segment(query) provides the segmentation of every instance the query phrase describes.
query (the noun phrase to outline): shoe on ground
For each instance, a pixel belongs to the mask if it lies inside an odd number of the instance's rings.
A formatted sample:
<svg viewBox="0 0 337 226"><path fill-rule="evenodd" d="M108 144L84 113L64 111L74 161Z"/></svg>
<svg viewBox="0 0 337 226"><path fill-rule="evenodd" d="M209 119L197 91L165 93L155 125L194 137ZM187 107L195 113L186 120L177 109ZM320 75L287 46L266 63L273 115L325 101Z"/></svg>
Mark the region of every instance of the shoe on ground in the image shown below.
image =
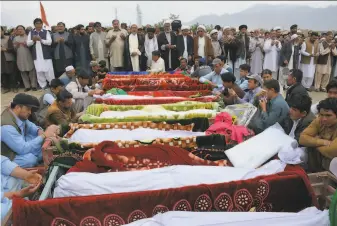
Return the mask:
<svg viewBox="0 0 337 226"><path fill-rule="evenodd" d="M24 89L24 92L27 92L31 90L31 88L28 88Z"/></svg>

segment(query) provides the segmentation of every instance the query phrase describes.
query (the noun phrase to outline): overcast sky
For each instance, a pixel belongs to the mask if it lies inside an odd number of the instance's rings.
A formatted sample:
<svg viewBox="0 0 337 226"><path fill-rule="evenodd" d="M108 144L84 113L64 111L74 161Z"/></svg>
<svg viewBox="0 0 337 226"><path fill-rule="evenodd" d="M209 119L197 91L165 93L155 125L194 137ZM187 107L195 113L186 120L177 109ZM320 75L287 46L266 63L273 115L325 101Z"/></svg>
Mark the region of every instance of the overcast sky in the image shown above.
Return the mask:
<svg viewBox="0 0 337 226"><path fill-rule="evenodd" d="M42 1L44 6L49 24L54 25L60 21L64 22L68 28L81 23L86 25L90 22L100 21L105 26L110 25L115 16L115 10L117 7L117 16L120 21L128 23L137 23L136 14L136 5L139 4L142 12L142 24L153 24L168 17L170 13L178 14L182 23L188 22L201 15L215 14L220 15L227 13L230 14L239 12L257 4L268 4L281 5L279 4L304 5L314 7L326 7L330 5L337 5L337 1L282 1L269 2L247 1L175 1L166 2L151 1L84 1ZM1 1L1 25L14 26L21 24L25 26L31 26L34 19L40 16L39 1Z"/></svg>

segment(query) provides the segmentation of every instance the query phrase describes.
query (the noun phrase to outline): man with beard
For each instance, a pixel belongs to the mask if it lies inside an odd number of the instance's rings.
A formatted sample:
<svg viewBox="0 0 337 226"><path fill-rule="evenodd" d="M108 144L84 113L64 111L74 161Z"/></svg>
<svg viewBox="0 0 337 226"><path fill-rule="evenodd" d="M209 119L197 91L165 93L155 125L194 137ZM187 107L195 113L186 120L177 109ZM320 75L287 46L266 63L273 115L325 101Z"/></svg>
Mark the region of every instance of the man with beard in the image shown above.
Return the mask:
<svg viewBox="0 0 337 226"><path fill-rule="evenodd" d="M235 62L234 69L234 74L238 80L239 76L240 78L239 71L239 66L247 63L247 59L251 58L250 57L249 48L249 38L247 34L247 29L248 29L247 25L243 25L239 26L239 31L237 35L236 34L236 39L238 43L238 48L236 54L237 57Z"/></svg>
<svg viewBox="0 0 337 226"><path fill-rule="evenodd" d="M318 38L318 33L316 32L312 32L310 37L311 38L304 41L301 47L300 54L301 52L301 61L300 68L303 72L304 77L302 81L303 86L308 90L310 89L314 79L314 75L316 67L317 59L319 55L319 44L317 40Z"/></svg>
<svg viewBox="0 0 337 226"><path fill-rule="evenodd" d="M177 58L183 58L187 59L190 64L192 63L193 49L194 42L193 38L189 35L188 34L190 27L186 26L182 26L181 31L182 29L182 35L178 35L177 38L177 48L179 57Z"/></svg>
<svg viewBox="0 0 337 226"><path fill-rule="evenodd" d="M89 75L91 74L90 67L89 63L90 65L91 58L89 46L90 39L89 36L85 32L84 26L82 25L78 25L77 28L78 34L74 36L74 48L76 64L76 71L81 71L86 73Z"/></svg>
<svg viewBox="0 0 337 226"><path fill-rule="evenodd" d="M269 69L272 71L272 75L273 79L277 80L277 72L279 68L278 62L279 60L279 51L281 50L282 46L280 42L276 38L276 31L274 30L273 29L270 33L270 38L268 39L264 42L264 46L263 48L265 52L265 55L263 67L265 69Z"/></svg>
<svg viewBox="0 0 337 226"><path fill-rule="evenodd" d="M27 39L27 46L31 48L32 54L34 61L35 68L37 73L37 79L39 84L42 89L47 89L47 80L50 84L50 81L55 78L52 60L52 51L51 47L52 41L50 34L48 31L42 28L43 24L42 19L38 18L33 21L35 29L30 32Z"/></svg>
<svg viewBox="0 0 337 226"><path fill-rule="evenodd" d="M197 29L197 35L198 36L194 37L194 58L200 57L205 59L207 65L211 62L214 57L214 53L213 48L211 41L211 39L205 34L206 30L206 27L203 25L199 25Z"/></svg>
<svg viewBox="0 0 337 226"><path fill-rule="evenodd" d="M106 32L102 31L101 23L100 22L96 22L94 25L95 31L90 36L90 50L91 56L93 61L97 61L98 62L102 60L106 61L106 65L110 65L108 63L108 50L107 46L105 42L106 34Z"/></svg>
<svg viewBox="0 0 337 226"><path fill-rule="evenodd" d="M32 57L32 55L26 43L27 41L27 36L25 32L25 28L21 25L16 26L17 34L18 34L14 39L14 48L16 52L17 61L17 65L21 75L25 88L25 92L29 91L32 89L33 91L37 91L37 83L36 74Z"/></svg>
<svg viewBox="0 0 337 226"><path fill-rule="evenodd" d="M223 55L224 53L222 42L219 41L218 36L218 31L215 29L210 32L212 47L213 47L214 57L216 58Z"/></svg>
<svg viewBox="0 0 337 226"><path fill-rule="evenodd" d="M176 48L177 42L177 38L176 34L172 31L171 26L171 21L168 20L164 22L164 31L159 34L157 38L158 42L158 46L160 49L162 58L164 59L165 63L165 67L167 71L171 71L178 67L179 66L178 55L177 46Z"/></svg>
<svg viewBox="0 0 337 226"><path fill-rule="evenodd" d="M86 30L85 28L87 35L91 36L90 35L94 32L94 28L93 24L88 24L90 25L86 26Z"/></svg>
<svg viewBox="0 0 337 226"><path fill-rule="evenodd" d="M42 154L41 149L43 142L46 138L55 137L58 133L59 127L54 125L47 128L45 132L27 119L33 112L39 108L39 102L36 97L22 93L18 93L14 98L10 106L3 111L1 115L1 155L6 157L21 167L27 168L36 166L38 162L42 160Z"/></svg>
<svg viewBox="0 0 337 226"><path fill-rule="evenodd" d="M155 33L155 29L150 27L146 29L147 33L145 36L145 44L144 42L145 50L145 55L147 59L147 64L146 62L147 69L150 68L151 68L152 60L152 52L154 51L158 51L158 46L157 37L153 34Z"/></svg>
<svg viewBox="0 0 337 226"><path fill-rule="evenodd" d="M144 47L144 40L142 35L137 34L137 29L138 31L137 25L133 24L132 26L131 24L131 31L130 35L128 35L125 42L124 53L124 58L125 66L124 66L127 71L133 71L137 72L141 71L145 71L146 69L144 57L145 48Z"/></svg>
<svg viewBox="0 0 337 226"><path fill-rule="evenodd" d="M120 29L119 24L119 20L116 19L112 21L113 27L113 29L112 29L107 33L105 41L108 47L109 47L110 56L110 70L113 71L119 71L123 70L124 64L124 57L123 59L125 41L126 37L128 34L126 30L124 29Z"/></svg>
<svg viewBox="0 0 337 226"><path fill-rule="evenodd" d="M72 65L73 59L72 47L73 43L73 37L69 32L65 31L65 25L62 21L57 24L57 32L52 35L52 39L53 41L52 46L54 50L54 54L55 72L55 77L58 77L57 78L63 74L67 66Z"/></svg>
<svg viewBox="0 0 337 226"><path fill-rule="evenodd" d="M333 34L330 30L327 34L326 38L319 45L319 54L320 54L317 60L316 74L315 77L315 91L317 92L319 91L326 92L326 87L330 79L332 67L332 64L333 56L337 56L337 52L335 43L332 42L333 38Z"/></svg>
<svg viewBox="0 0 337 226"><path fill-rule="evenodd" d="M257 29L256 29L253 34L253 36L250 40L249 50L251 54L251 72L254 74L259 74L262 72L263 60L263 50L264 40L258 36L260 36L260 31Z"/></svg>
<svg viewBox="0 0 337 226"><path fill-rule="evenodd" d="M280 52L280 58L279 63L280 67L279 74L279 80L280 84L284 87L285 85L285 81L287 77L290 70L294 69L298 69L299 65L299 60L300 52L299 47L300 49L298 35L294 33L291 37L291 41L287 42L284 43Z"/></svg>

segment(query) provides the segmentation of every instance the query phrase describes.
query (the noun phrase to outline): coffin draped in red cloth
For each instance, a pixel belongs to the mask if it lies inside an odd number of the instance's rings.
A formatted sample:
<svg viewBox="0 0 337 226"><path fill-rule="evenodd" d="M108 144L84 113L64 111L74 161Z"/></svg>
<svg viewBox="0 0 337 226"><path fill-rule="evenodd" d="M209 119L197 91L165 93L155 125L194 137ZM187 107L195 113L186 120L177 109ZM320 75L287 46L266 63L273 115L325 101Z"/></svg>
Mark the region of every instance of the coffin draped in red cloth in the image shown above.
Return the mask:
<svg viewBox="0 0 337 226"><path fill-rule="evenodd" d="M83 172L100 173L110 171L114 172L144 170L174 165L204 165L217 166L221 167L228 164L226 160L212 161L201 159L188 151L181 148L165 145L153 145L134 148L120 148L116 143L109 141L104 141L85 153L84 157L84 161L79 162L67 172Z"/></svg>
<svg viewBox="0 0 337 226"><path fill-rule="evenodd" d="M162 104L177 103L183 101L189 101L210 102L215 102L218 98L214 96L208 96L206 97L186 98L178 98L180 99L169 97L165 98L154 98L134 99L112 99L114 98L106 99L96 98L95 102L98 103L102 103L110 105L151 105Z"/></svg>
<svg viewBox="0 0 337 226"><path fill-rule="evenodd" d="M189 97L191 96L200 94L202 96L210 95L212 92L211 90L207 90L189 91L180 91L162 90L159 90L155 91L131 91L127 92L129 96L130 95L143 96L149 95L147 96L160 97L178 96L181 97Z"/></svg>
<svg viewBox="0 0 337 226"><path fill-rule="evenodd" d="M180 188L114 194L82 197L74 197L51 199L43 201L29 201L19 198L15 198L13 202L13 212L14 226L76 226L107 226L120 225L155 215L157 213L171 210L182 211L250 211L297 212L303 209L317 204L315 200L314 194L303 171L286 171L278 174L251 179L218 184L191 186Z"/></svg>

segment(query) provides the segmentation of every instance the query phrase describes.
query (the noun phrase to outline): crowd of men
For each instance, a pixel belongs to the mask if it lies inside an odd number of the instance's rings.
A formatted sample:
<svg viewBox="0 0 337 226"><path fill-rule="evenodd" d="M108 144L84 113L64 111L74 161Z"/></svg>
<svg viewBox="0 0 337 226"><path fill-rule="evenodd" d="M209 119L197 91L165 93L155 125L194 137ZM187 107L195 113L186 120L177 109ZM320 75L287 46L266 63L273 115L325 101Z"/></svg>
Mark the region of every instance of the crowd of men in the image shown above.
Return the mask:
<svg viewBox="0 0 337 226"><path fill-rule="evenodd" d="M250 65L252 74L261 74L262 70L267 69L271 70L273 78L279 80L282 88L286 88L286 78L290 69L300 69L303 73L303 86L310 91L326 91L326 87L330 79L337 76L336 63L337 52L336 47L336 37L331 31L320 33L310 30L307 37L297 29L297 25L292 25L289 31L282 31L280 27L276 27L267 32L261 33L259 29L248 32L246 25L241 25L238 29L227 26L222 28L218 25L208 33L204 25L199 25L196 32L192 32L189 26L183 26L179 20L164 22L162 32L158 27L154 28L148 25L144 28L139 28L134 24L129 27L124 23L120 24L118 20L112 20L112 28L108 30L102 27L100 22L91 23L86 27L79 25L68 30L63 22L59 22L51 31L43 30L43 21L37 17L34 21L34 29L19 25L6 35L2 26L1 43L1 51L2 57L1 68L3 92L16 91L21 80L25 87L26 91L40 88L44 89L49 86L52 79L65 75L65 71L68 66L73 66L78 74L84 74L92 78L95 72L89 63L93 61L101 65L95 70L102 71L143 71L150 70L154 72L162 71L181 70L190 72L207 65L212 66L212 60L219 58L233 71L235 76L239 80L240 65L246 64ZM16 75L21 72L21 79Z"/></svg>
<svg viewBox="0 0 337 226"><path fill-rule="evenodd" d="M163 31L148 26L145 30L132 25L128 28L114 19L112 23L113 28L107 32L101 27L101 23L97 22L86 28L82 24L67 32L64 23L58 23L55 31L50 32L42 28L43 24L41 19L34 19L34 29L28 30L20 25L16 27L14 35L6 36L2 26L1 45L2 88L6 93L12 88L16 88L19 81L14 75L16 68L20 71L25 90L37 90L38 86L45 90L39 99L24 93L17 94L9 106L1 113L1 133L2 203L16 195L24 197L35 191L42 181L35 171L27 172L24 168L36 166L42 159L41 147L45 139L64 134L67 130L69 123L77 120L92 102L94 94L102 94L101 83L107 71L179 71L213 87L213 92L224 105L243 103L250 103L259 108L248 127L258 134L276 123L280 124L286 134L295 139L303 149L303 158L304 166L310 173L328 169L331 159L337 157L337 79L330 79L336 76L335 58L337 54L332 32L322 34L312 31L306 38L297 29L297 25L290 26L290 32L283 32L277 27L263 34L257 30L248 34L246 25L241 25L238 30L228 27L221 28L217 26L208 34L204 25L199 25L195 35L188 26L182 26L179 21L165 21ZM313 84L316 91L327 91L327 98L314 104L308 94ZM25 180L33 186L21 191L22 184L13 185L13 177Z"/></svg>

